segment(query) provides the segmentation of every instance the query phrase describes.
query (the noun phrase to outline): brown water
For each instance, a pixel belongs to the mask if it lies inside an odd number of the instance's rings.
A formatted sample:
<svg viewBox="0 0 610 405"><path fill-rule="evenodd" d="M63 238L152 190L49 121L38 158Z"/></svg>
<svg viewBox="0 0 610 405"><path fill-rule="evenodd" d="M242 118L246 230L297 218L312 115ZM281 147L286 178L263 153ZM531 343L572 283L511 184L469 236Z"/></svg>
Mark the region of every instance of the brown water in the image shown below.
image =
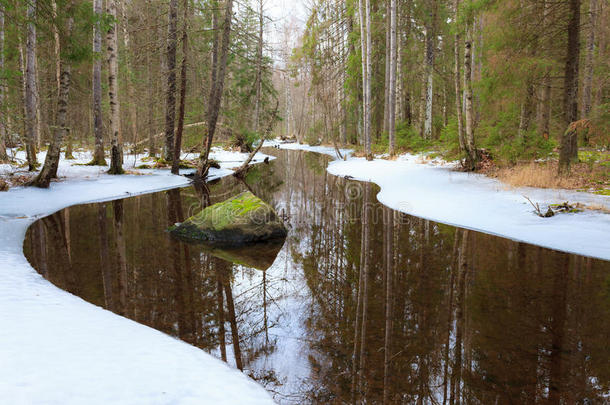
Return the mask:
<svg viewBox="0 0 610 405"><path fill-rule="evenodd" d="M426 403L535 404L609 403L610 383L610 262L567 254L407 216L385 208L375 200L376 186L338 179L325 172L327 157L311 153L271 150L279 158L270 165L255 166L244 183L230 177L203 188L190 187L109 202L71 207L36 222L27 233L24 250L32 265L52 283L102 307L179 338L235 365L264 385L280 403L383 403ZM168 226L181 221L207 205L225 199L248 188L275 207L289 225L289 235L282 247L256 247L230 253L264 271L218 258L217 252L171 239L165 231Z"/></svg>

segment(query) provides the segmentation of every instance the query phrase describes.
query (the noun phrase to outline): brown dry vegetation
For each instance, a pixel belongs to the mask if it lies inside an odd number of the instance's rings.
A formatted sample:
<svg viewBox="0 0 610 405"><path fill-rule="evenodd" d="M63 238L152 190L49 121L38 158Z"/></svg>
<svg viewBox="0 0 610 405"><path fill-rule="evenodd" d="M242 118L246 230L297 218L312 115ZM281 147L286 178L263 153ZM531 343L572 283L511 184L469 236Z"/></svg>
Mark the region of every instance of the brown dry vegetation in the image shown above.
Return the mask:
<svg viewBox="0 0 610 405"><path fill-rule="evenodd" d="M557 175L557 167L558 163L554 161L549 162L532 162L509 167L499 167L495 166L483 171L484 174L495 178L512 187L559 188L577 190L596 190L606 188L610 185L610 178L608 166L598 165L591 166L585 163L574 164L569 175L561 177Z"/></svg>

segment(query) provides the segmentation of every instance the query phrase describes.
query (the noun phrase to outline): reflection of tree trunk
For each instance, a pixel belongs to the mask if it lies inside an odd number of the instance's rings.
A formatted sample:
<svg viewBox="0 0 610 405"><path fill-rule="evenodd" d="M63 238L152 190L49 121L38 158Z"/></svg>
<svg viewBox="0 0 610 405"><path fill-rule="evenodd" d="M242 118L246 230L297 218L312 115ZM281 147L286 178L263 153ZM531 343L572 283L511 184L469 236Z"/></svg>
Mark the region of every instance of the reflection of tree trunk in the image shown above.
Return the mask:
<svg viewBox="0 0 610 405"><path fill-rule="evenodd" d="M360 263L358 280L357 299L357 303L355 316L354 335L354 339L352 359L352 382L351 391L352 403L356 404L356 390L359 384L358 382L359 378L359 350L358 352L360 338L361 322L360 314L363 303L364 266L361 264L365 261L364 236L365 231L364 220L362 224L361 240ZM366 211L366 200L363 200L363 207L364 207L362 215L365 216L364 211Z"/></svg>
<svg viewBox="0 0 610 405"><path fill-rule="evenodd" d="M224 289L226 299L227 307L231 329L233 347L236 365L238 369L243 371L243 367L240 346L239 334L233 298L230 276L231 267L226 263L218 259L214 259L216 270L221 272L222 282Z"/></svg>
<svg viewBox="0 0 610 405"><path fill-rule="evenodd" d="M443 405L446 404L447 398L448 382L449 351L450 353L450 341L453 319L453 302L456 262L458 257L459 229L456 229L450 270L450 279L448 288L449 292L447 318L447 332L445 344L443 382Z"/></svg>
<svg viewBox="0 0 610 405"><path fill-rule="evenodd" d="M460 389L462 378L462 345L464 330L464 317L466 281L468 272L467 253L469 230L463 230L461 245L458 255L458 262L459 266L456 306L456 332L455 355L455 364L452 371L452 379L450 400L450 404L460 403L461 394Z"/></svg>
<svg viewBox="0 0 610 405"><path fill-rule="evenodd" d="M265 342L265 346L266 348L269 344L268 324L267 303L267 288L266 271L267 270L263 271L263 300L264 322Z"/></svg>
<svg viewBox="0 0 610 405"><path fill-rule="evenodd" d="M109 254L109 246L107 232L107 223L106 205L101 203L98 207L98 217L100 240L100 265L102 272L102 281L104 293L104 305L106 309L114 310L113 299L112 276L108 260Z"/></svg>
<svg viewBox="0 0 610 405"><path fill-rule="evenodd" d="M360 355L360 361L358 373L360 377L359 384L359 391L364 394L365 387L363 382L364 378L364 372L366 365L366 359L367 355L366 348L367 319L368 305L368 289L369 267L369 251L370 247L369 230L369 219L370 211L369 207L370 201L370 183L365 183L364 202L363 229L363 250L362 254L363 258L361 265L363 269L362 276L364 280L362 286L363 286L362 301L362 321L361 332Z"/></svg>
<svg viewBox="0 0 610 405"><path fill-rule="evenodd" d="M112 202L114 214L114 221L116 233L116 241L117 257L119 264L119 271L117 279L118 281L118 294L119 298L118 307L114 309L119 311L118 313L122 315L127 312L127 272L126 251L126 247L123 230L123 214L124 216L123 200L116 200Z"/></svg>
<svg viewBox="0 0 610 405"><path fill-rule="evenodd" d="M219 270L216 272L217 280L217 296L218 324L219 332L218 332L221 357L223 361L227 362L226 348L225 335L224 302L223 295L223 287L222 276Z"/></svg>
<svg viewBox="0 0 610 405"><path fill-rule="evenodd" d="M392 347L391 342L393 323L393 268L394 264L393 257L393 212L389 209L384 209L385 229L384 235L385 237L385 276L386 280L385 303L385 329L384 352L384 364L383 403L389 403L391 366L392 352ZM390 118L390 125L393 123Z"/></svg>
<svg viewBox="0 0 610 405"><path fill-rule="evenodd" d="M549 398L549 404L560 404L563 387L563 374L565 325L567 310L566 306L568 282L570 263L570 255L563 253L559 253L562 257L562 267L557 270L553 282L553 291L552 318L550 327L550 331L552 335L552 344L550 352Z"/></svg>
<svg viewBox="0 0 610 405"><path fill-rule="evenodd" d="M46 249L47 241L46 234L44 226L42 221L37 221L35 228L33 228L35 236L35 241L33 241L33 246L36 253L35 256L40 260L37 266L43 277L48 278L47 247Z"/></svg>
<svg viewBox="0 0 610 405"><path fill-rule="evenodd" d="M188 336L189 327L185 318L186 313L185 308L185 303L186 291L184 291L183 272L181 262L180 243L175 240L170 238L170 251L172 262L174 281L174 298L176 305L175 311L178 317L177 321L178 325L178 336L185 341ZM184 218L181 203L181 190L178 188L167 191L168 205L168 225L170 226L178 222L182 222ZM185 247L187 253L188 255L188 247ZM188 263L186 267L188 270Z"/></svg>

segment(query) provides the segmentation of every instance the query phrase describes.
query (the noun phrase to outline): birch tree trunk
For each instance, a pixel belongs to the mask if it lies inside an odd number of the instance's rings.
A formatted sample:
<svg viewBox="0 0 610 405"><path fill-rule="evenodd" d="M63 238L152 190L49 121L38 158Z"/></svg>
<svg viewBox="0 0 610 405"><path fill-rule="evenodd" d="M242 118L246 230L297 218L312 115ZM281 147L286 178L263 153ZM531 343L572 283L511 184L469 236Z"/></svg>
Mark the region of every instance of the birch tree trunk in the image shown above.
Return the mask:
<svg viewBox="0 0 610 405"><path fill-rule="evenodd" d="M183 58L181 64L180 89L180 100L178 118L178 123L174 145L173 153L172 166L171 172L176 175L179 174L180 156L184 126L185 109L186 101L187 69L188 45L188 11L188 0L183 0L183 21L182 46Z"/></svg>
<svg viewBox="0 0 610 405"><path fill-rule="evenodd" d="M567 31L568 35L564 82L564 125L567 127L578 119L578 89L580 46L580 0L570 0L570 17ZM566 173L569 171L571 162L578 160L577 132L567 129L562 136L559 164L559 174Z"/></svg>
<svg viewBox="0 0 610 405"><path fill-rule="evenodd" d="M366 159L370 161L373 157L371 151L371 88L372 66L372 44L371 21L371 11L370 0L366 0L366 93L365 102L366 106L365 133L365 149Z"/></svg>
<svg viewBox="0 0 610 405"><path fill-rule="evenodd" d="M176 95L176 57L177 35L177 0L169 0L169 18L167 48L167 77L166 100L165 129L165 142L163 159L170 162L173 156L174 142L175 111Z"/></svg>
<svg viewBox="0 0 610 405"><path fill-rule="evenodd" d="M390 3L391 20L390 25L390 73L389 118L389 153L392 157L395 153L395 140L396 118L396 86L397 64L397 4L396 0L391 0Z"/></svg>
<svg viewBox="0 0 610 405"><path fill-rule="evenodd" d="M102 41L100 21L102 17L102 0L93 0L93 10L97 20L93 28L93 50L94 58L93 62L92 83L93 102L92 106L93 112L93 128L95 143L93 158L89 165L93 165L106 166L104 147L102 113Z"/></svg>
<svg viewBox="0 0 610 405"><path fill-rule="evenodd" d="M597 22L598 4L597 0L590 0L589 5L589 31L587 37L585 62L584 67L583 92L581 110L581 119L588 118L591 112L592 94L592 85L595 49L595 45L597 30Z"/></svg>
<svg viewBox="0 0 610 405"><path fill-rule="evenodd" d="M26 149L28 164L28 170L31 171L35 170L38 164L37 159L36 143L39 137L38 128L37 102L38 96L38 92L36 68L36 24L35 24L37 5L37 0L32 0L28 2L27 11L27 17L28 21L27 28L26 54L25 69L25 100L26 122Z"/></svg>
<svg viewBox="0 0 610 405"><path fill-rule="evenodd" d="M263 0L259 0L259 34L257 46L257 57L256 61L257 65L255 84L256 95L255 102L254 128L254 132L258 132L260 124L261 101L262 89L262 72L263 44Z"/></svg>
<svg viewBox="0 0 610 405"><path fill-rule="evenodd" d="M386 0L386 28L385 55L385 75L384 88L385 92L384 97L384 104L383 131L387 133L389 129L390 101L390 73L392 60L390 55L391 51L391 7L390 0Z"/></svg>
<svg viewBox="0 0 610 405"><path fill-rule="evenodd" d="M466 169L471 171L476 169L477 159L477 154L474 139L474 120L473 101L472 78L472 61L471 57L472 47L472 29L469 24L467 24L466 33L466 37L464 55L464 79L465 101L465 140L466 162Z"/></svg>
<svg viewBox="0 0 610 405"><path fill-rule="evenodd" d="M118 94L118 61L117 57L118 49L117 14L117 0L107 0L107 7L106 12L113 19L113 23L109 27L106 40L107 44L108 82L108 87L110 106L111 153L111 162L108 174L121 174L124 172L122 166L122 150L120 131L120 104Z"/></svg>
<svg viewBox="0 0 610 405"><path fill-rule="evenodd" d="M216 129L222 98L229 46L231 28L233 0L226 0L225 18L222 35L222 43L220 47L220 54L217 58L218 62L218 71L214 76L216 80L212 82L210 98L207 117L208 127L208 131L204 150L200 157L197 173L198 177L203 178L207 176L209 169L208 161L211 147Z"/></svg>
<svg viewBox="0 0 610 405"><path fill-rule="evenodd" d="M56 177L60 156L60 150L63 139L69 131L67 127L67 110L71 80L71 66L67 58L61 58L61 84L57 102L57 110L53 135L45 160L43 167L38 175L30 184L31 185L42 188L48 188L50 183L51 179ZM71 16L67 19L66 25L67 25L65 32L66 38L70 38L72 32L73 20Z"/></svg>
<svg viewBox="0 0 610 405"><path fill-rule="evenodd" d="M367 137L367 125L366 121L367 113L367 85L366 50L367 47L366 42L365 13L363 4L363 0L359 0L359 13L360 31L361 53L362 77L362 89L363 93L362 112L362 144L365 145Z"/></svg>
<svg viewBox="0 0 610 405"><path fill-rule="evenodd" d="M6 150L6 125L5 127L6 117L4 101L5 85L3 77L0 81L0 163L7 162L8 160L8 156ZM4 71L4 40L5 36L4 25L4 5L0 3L0 71Z"/></svg>
<svg viewBox="0 0 610 405"><path fill-rule="evenodd" d="M434 67L436 40L436 17L437 11L436 0L431 3L428 3L428 7L431 7L430 14L430 19L426 25L425 34L425 70L423 87L424 95L424 111L422 131L422 137L426 139L432 139L432 123L433 101Z"/></svg>
<svg viewBox="0 0 610 405"><path fill-rule="evenodd" d="M462 102L463 98L462 93L462 89L460 75L460 44L461 40L460 29L458 25L459 17L459 0L454 0L454 18L455 24L454 47L454 74L455 96L456 113L458 129L458 137L460 148L463 152L465 149L465 144L463 122L463 113Z"/></svg>
<svg viewBox="0 0 610 405"><path fill-rule="evenodd" d="M133 81L133 66L132 59L133 51L131 48L131 37L127 26L128 18L126 10L127 5L123 3L121 6L121 12L124 23L122 26L123 30L123 40L126 57L125 56L126 76L126 82L128 101L129 123L131 135L130 140L135 146L138 142L137 138L138 134L137 125L138 121L137 116L137 103L134 84Z"/></svg>

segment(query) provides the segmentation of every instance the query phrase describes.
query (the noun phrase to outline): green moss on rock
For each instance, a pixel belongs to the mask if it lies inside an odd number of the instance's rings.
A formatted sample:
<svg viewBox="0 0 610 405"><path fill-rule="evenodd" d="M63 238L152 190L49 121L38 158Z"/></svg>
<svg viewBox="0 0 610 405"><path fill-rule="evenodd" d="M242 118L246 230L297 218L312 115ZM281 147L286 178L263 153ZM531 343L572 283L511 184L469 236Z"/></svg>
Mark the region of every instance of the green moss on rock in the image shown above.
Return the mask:
<svg viewBox="0 0 610 405"><path fill-rule="evenodd" d="M184 222L170 228L170 233L179 238L191 241L198 241L218 243L232 245L237 245L285 237L287 233L286 229L272 207L248 191L240 194L225 201L206 208L199 213L189 218Z"/></svg>

